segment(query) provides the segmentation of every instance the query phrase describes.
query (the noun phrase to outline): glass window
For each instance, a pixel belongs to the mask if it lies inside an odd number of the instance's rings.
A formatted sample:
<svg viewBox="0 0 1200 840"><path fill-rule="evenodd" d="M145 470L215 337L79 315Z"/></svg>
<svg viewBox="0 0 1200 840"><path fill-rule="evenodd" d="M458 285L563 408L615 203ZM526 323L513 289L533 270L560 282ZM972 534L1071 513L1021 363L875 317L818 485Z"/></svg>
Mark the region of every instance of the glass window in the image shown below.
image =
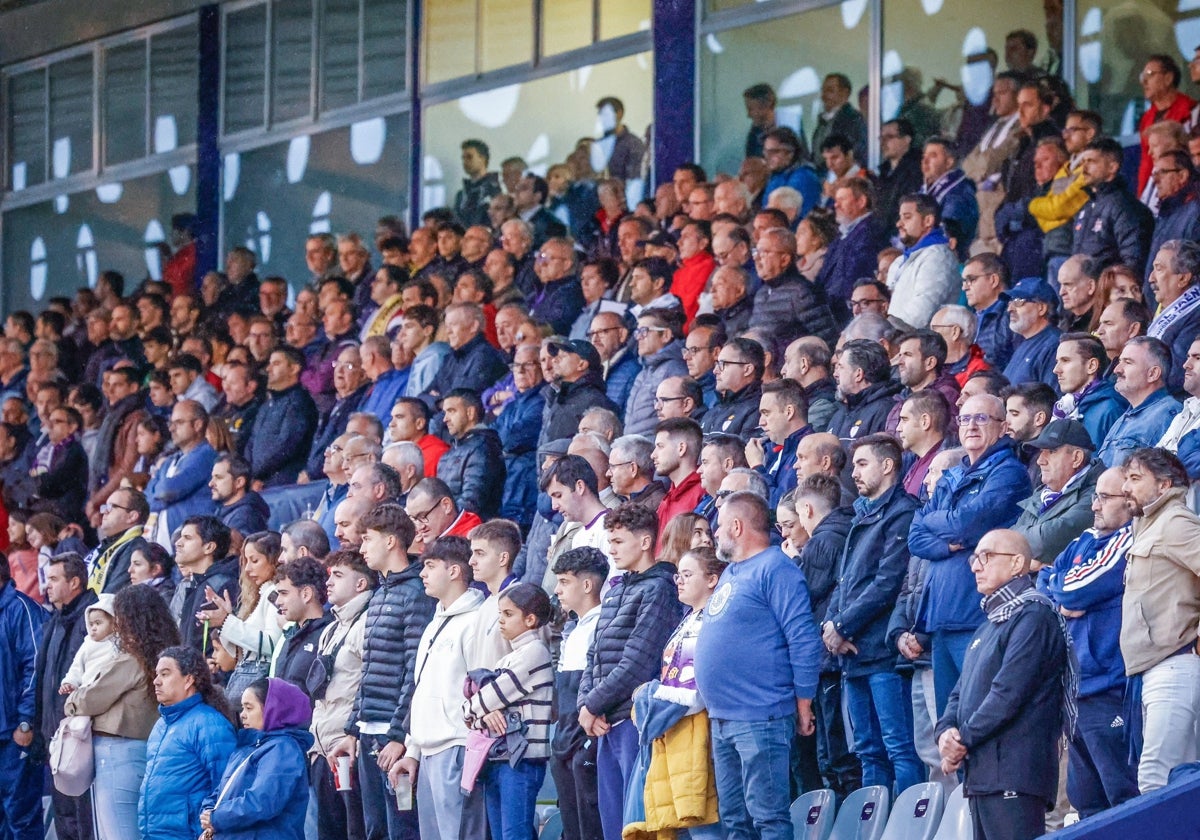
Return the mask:
<svg viewBox="0 0 1200 840"><path fill-rule="evenodd" d="M606 40L650 28L651 8L650 0L598 0L600 7L600 40Z"/></svg>
<svg viewBox="0 0 1200 840"><path fill-rule="evenodd" d="M514 65L531 63L533 51L533 7L530 0L481 0L480 23L482 37L481 68L484 72Z"/></svg>
<svg viewBox="0 0 1200 840"><path fill-rule="evenodd" d="M1114 0L1082 0L1076 5L1078 41L1075 96L1079 106L1098 111L1104 119L1104 128L1109 134L1136 135L1138 121L1146 105L1139 78L1148 54L1165 53L1174 57L1183 69L1184 81L1181 88L1196 99L1196 88L1187 84L1188 64L1200 39L1200 23L1194 3L1160 4L1137 0L1119 3Z"/></svg>
<svg viewBox="0 0 1200 840"><path fill-rule="evenodd" d="M998 19L988 0L884 0L882 84L880 106L883 120L903 116L913 122L919 141L935 133L957 136L962 129L965 143L972 143L986 125L993 74L1006 69L1028 70L1028 61L1015 53L1008 57L1020 63L1010 66L1006 54L1005 34L1024 29L1036 37L1037 46L1032 65L1056 73L1060 72L1061 26L1050 28L1059 33L1059 43L1052 48L1047 44L1047 13L1055 3L1038 0L1014 0L1016 6L1005 5L1005 14Z"/></svg>
<svg viewBox="0 0 1200 840"><path fill-rule="evenodd" d="M194 144L196 136L198 85L198 64L197 49L199 41L198 29L194 24L162 33L151 38L151 114L153 118L151 152L159 153Z"/></svg>
<svg viewBox="0 0 1200 840"><path fill-rule="evenodd" d="M425 83L433 83L475 74L476 0L438 0L438 2L421 4L424 10Z"/></svg>
<svg viewBox="0 0 1200 840"><path fill-rule="evenodd" d="M94 57L90 54L52 64L49 69L51 175L54 179L92 169L93 135L93 107Z"/></svg>
<svg viewBox="0 0 1200 840"><path fill-rule="evenodd" d="M321 56L321 107L323 111L352 105L358 103L359 9L359 0L323 0L322 5L320 34Z"/></svg>
<svg viewBox="0 0 1200 840"><path fill-rule="evenodd" d="M105 51L103 88L105 136L104 163L108 165L139 159L147 154L146 127L147 95L146 91L147 67L147 45L143 40L115 47Z"/></svg>
<svg viewBox="0 0 1200 840"><path fill-rule="evenodd" d="M226 17L224 73L224 130L226 134L264 126L265 82L264 76L267 14L266 5L258 5L230 13Z"/></svg>
<svg viewBox="0 0 1200 840"><path fill-rule="evenodd" d="M426 108L423 117L424 141L422 209L451 204L462 178L459 144L467 138L483 138L492 150L491 168L498 171L501 160L510 155L522 156L531 170L543 175L551 164L563 162L574 149L577 139L600 134L595 103L604 96L617 95L624 101L626 123L630 131L643 137L652 114L652 65L648 52L544 78L494 89Z"/></svg>
<svg viewBox="0 0 1200 840"><path fill-rule="evenodd" d="M46 181L47 142L46 125L46 75L44 70L36 70L10 77L8 84L9 136L9 187L15 191Z"/></svg>
<svg viewBox="0 0 1200 840"><path fill-rule="evenodd" d="M718 173L736 174L745 155L747 135L751 127L742 94L745 89L760 82L770 84L778 96L775 123L802 131L809 144L823 108L820 92L824 77L833 72L847 75L855 92L868 82L869 13L866 0L846 0L838 5L711 34L700 40L700 105L701 161L711 175ZM850 104L857 107L857 99L852 96Z"/></svg>
<svg viewBox="0 0 1200 840"><path fill-rule="evenodd" d="M401 0L363 0L363 98L368 99L402 93L407 87L407 44L407 4Z"/></svg>
<svg viewBox="0 0 1200 840"><path fill-rule="evenodd" d="M273 5L271 115L272 123L310 116L311 112L312 66L312 41L313 19L312 0L278 0Z"/></svg>
<svg viewBox="0 0 1200 840"><path fill-rule="evenodd" d="M542 11L542 54L552 55L588 46L593 42L593 0L543 0Z"/></svg>

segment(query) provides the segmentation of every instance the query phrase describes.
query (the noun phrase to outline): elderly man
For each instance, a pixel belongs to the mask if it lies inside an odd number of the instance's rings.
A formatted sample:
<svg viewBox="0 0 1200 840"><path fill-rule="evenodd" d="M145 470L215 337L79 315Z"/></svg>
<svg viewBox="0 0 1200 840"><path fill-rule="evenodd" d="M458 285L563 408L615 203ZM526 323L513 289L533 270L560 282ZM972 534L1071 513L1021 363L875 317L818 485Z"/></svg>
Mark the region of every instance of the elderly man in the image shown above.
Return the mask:
<svg viewBox="0 0 1200 840"><path fill-rule="evenodd" d="M972 633L961 676L935 729L944 773L964 769L964 793L970 799L975 838L1021 840L1043 836L1046 810L1055 802L1058 785L1058 744L1063 733L1075 723L1066 719L1067 693L1074 690L1070 645L1066 627L1048 598L1037 591L1030 574L1030 550L1023 536L1011 530L994 530L982 536L969 562L987 619Z"/></svg>
<svg viewBox="0 0 1200 840"><path fill-rule="evenodd" d="M1030 494L1031 487L1027 471L1018 458L1013 440L1003 436L1003 405L999 398L987 393L967 398L959 413L959 437L966 456L960 469L948 474L952 479L939 482L932 498L914 517L908 543L912 553L930 561L925 585L926 591L919 612L921 624L932 635L934 683L938 709L943 711L963 668L963 658L974 631L983 617L971 578L970 557L979 540L993 527L1008 527L1020 514L1019 502Z"/></svg>
<svg viewBox="0 0 1200 840"><path fill-rule="evenodd" d="M611 487L622 503L638 504L656 513L659 505L665 496L667 488L663 482L655 479L655 466L653 460L653 443L645 437L638 435L626 435L613 441L609 454L607 476L611 483ZM703 465L703 450L700 461Z"/></svg>
<svg viewBox="0 0 1200 840"><path fill-rule="evenodd" d="M1160 307L1159 312L1147 329L1147 335L1160 339L1170 348L1170 365L1166 372L1166 383L1169 390L1176 395L1181 394L1183 381L1182 367L1192 340L1200 330L1200 246L1196 241L1168 240L1154 256L1149 282Z"/></svg>
<svg viewBox="0 0 1200 840"><path fill-rule="evenodd" d="M659 384L654 400L655 414L659 421L674 418L689 418L700 422L705 411L702 391L698 383L689 377L669 377Z"/></svg>
<svg viewBox="0 0 1200 840"><path fill-rule="evenodd" d="M1100 266L1095 260L1084 255L1072 255L1059 268L1057 277L1062 308L1060 323L1063 332L1090 332L1096 306L1096 297L1099 291Z"/></svg>
<svg viewBox="0 0 1200 840"><path fill-rule="evenodd" d="M749 328L766 330L786 342L804 335L815 335L831 343L836 339L837 329L832 312L819 287L799 274L795 264L796 247L795 236L785 228L773 228L763 233L756 251L755 264L763 285L755 295L753 311L748 323Z"/></svg>
<svg viewBox="0 0 1200 840"><path fill-rule="evenodd" d="M1158 214L1148 252L1152 260L1164 243L1173 240L1200 240L1200 185L1197 181L1197 173L1189 156L1184 151L1172 150L1164 153L1155 160L1151 176L1157 187L1160 200ZM1148 266L1146 280L1148 284L1153 266Z"/></svg>
<svg viewBox="0 0 1200 840"><path fill-rule="evenodd" d="M347 345L338 355L334 370L334 381L336 400L329 412L321 415L309 454L305 469L298 478L298 483L305 483L325 477L323 467L326 448L345 431L350 416L358 410L370 387L370 383L361 366L359 348Z"/></svg>
<svg viewBox="0 0 1200 840"><path fill-rule="evenodd" d="M1119 645L1122 601L1127 564L1127 553L1133 541L1130 506L1123 490L1124 468L1105 469L1097 481L1091 504L1093 524L1063 550L1052 565L1039 572L1038 588L1048 594L1065 618L1079 658L1078 722L1068 752L1067 795L1083 819L1138 796L1136 770L1129 762L1129 725L1124 716L1125 669Z"/></svg>
<svg viewBox="0 0 1200 840"><path fill-rule="evenodd" d="M606 394L613 403L620 407L620 414L624 411L633 383L641 369L636 345L631 340L630 331L619 313L602 311L593 318L587 338L596 348L602 361L602 374L604 378Z"/></svg>
<svg viewBox="0 0 1200 840"><path fill-rule="evenodd" d="M546 350L553 359L553 386L545 391L545 406L542 416L539 446L551 440L571 437L576 433L582 416L588 409L598 406L617 412L620 408L608 398L602 376L602 361L599 353L594 345L584 340L572 340L564 343L549 343Z"/></svg>
<svg viewBox="0 0 1200 840"><path fill-rule="evenodd" d="M165 547L170 546L174 531L190 516L211 513L213 505L208 484L216 458L216 451L207 443L208 414L198 402L187 400L175 404L169 423L171 438L178 450L157 469L145 490L154 522L149 531L150 537Z"/></svg>
<svg viewBox="0 0 1200 840"><path fill-rule="evenodd" d="M500 410L491 426L499 436L505 461L505 476L500 515L523 526L531 522L537 507L538 477L536 448L543 429L545 415L550 406L547 401L554 399L552 390L544 385L537 344L522 344L515 348L512 365L514 395ZM564 437L574 432L564 432Z"/></svg>
<svg viewBox="0 0 1200 840"><path fill-rule="evenodd" d="M452 536L466 537L472 529L481 523L480 517L471 511L460 509L447 485L438 478L425 478L410 491L404 507L416 527L416 538L410 549L411 554L421 554L424 546L439 537Z"/></svg>
<svg viewBox="0 0 1200 840"><path fill-rule="evenodd" d="M586 303L579 279L575 272L575 258L572 240L556 236L545 243L536 256L534 269L541 288L531 299L531 314L550 324L556 334L565 335L570 332L573 323L583 309Z"/></svg>
<svg viewBox="0 0 1200 840"><path fill-rule="evenodd" d="M1056 389L1058 383L1053 371L1061 331L1053 325L1054 308L1058 299L1052 287L1042 278L1025 278L1009 291L1008 318L1011 331L1024 339L1015 349L1012 357L1004 369L1004 374L1011 383L1042 382Z"/></svg>
<svg viewBox="0 0 1200 840"><path fill-rule="evenodd" d="M827 344L823 340L813 337L803 337L792 342L786 349L780 377L794 379L803 387L808 407L809 423L818 431L825 431L839 406L837 395L837 385L830 374L832 366L832 355Z"/></svg>
<svg viewBox="0 0 1200 840"><path fill-rule="evenodd" d="M978 325L976 315L970 308L955 304L950 304L939 309L931 320L930 329L939 334L946 343L947 349L945 370L954 377L960 389L974 372L991 367L984 358L983 350L974 342Z"/></svg>
<svg viewBox="0 0 1200 840"><path fill-rule="evenodd" d="M1091 503L1097 480L1104 467L1094 456L1094 444L1083 425L1075 420L1059 419L1049 423L1036 438L1027 442L1026 446L1038 452L1036 460L1042 480L1030 497L1021 502L1022 514L1011 528L1023 535L1029 543L1034 572L1051 564L1071 540L1081 532L1092 518Z"/></svg>
<svg viewBox="0 0 1200 840"><path fill-rule="evenodd" d="M1003 370L1012 357L1015 341L1010 324L1008 310L1010 299L1007 291L1009 284L1008 266L996 254L985 252L975 255L965 263L962 273L962 286L967 305L975 311L977 318L976 342L980 346L989 365L996 370Z"/></svg>
<svg viewBox="0 0 1200 840"><path fill-rule="evenodd" d="M641 369L631 385L625 408L625 431L630 434L649 434L657 423L653 402L659 384L669 377L686 375L687 367L682 357L681 322L671 311L649 310L638 317L638 325L635 336Z"/></svg>
<svg viewBox="0 0 1200 840"><path fill-rule="evenodd" d="M424 396L439 400L450 388L466 388L481 392L501 378L507 370L507 362L502 353L488 343L484 335L484 316L481 308L475 304L457 303L447 307L444 322L447 341L452 351L446 355L438 374L424 391Z"/></svg>
<svg viewBox="0 0 1200 840"><path fill-rule="evenodd" d="M1166 369L1170 362L1170 349L1159 339L1147 336L1138 336L1127 342L1116 363L1116 390L1131 406L1113 423L1096 456L1108 466L1117 466L1124 463L1130 452L1141 447L1152 446L1160 440L1182 407L1165 387Z"/></svg>

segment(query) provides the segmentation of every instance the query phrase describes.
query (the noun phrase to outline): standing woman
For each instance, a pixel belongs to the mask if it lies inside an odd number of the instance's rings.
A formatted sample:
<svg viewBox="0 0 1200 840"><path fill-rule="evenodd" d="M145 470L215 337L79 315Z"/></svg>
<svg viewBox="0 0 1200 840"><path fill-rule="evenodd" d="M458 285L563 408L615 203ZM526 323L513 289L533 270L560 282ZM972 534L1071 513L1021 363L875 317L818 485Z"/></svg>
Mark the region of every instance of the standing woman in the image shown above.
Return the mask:
<svg viewBox="0 0 1200 840"><path fill-rule="evenodd" d="M128 587L117 594L114 604L114 620L118 651L117 657L95 681L76 689L65 702L66 714L91 716L96 775L91 789L99 840L127 840L138 837L138 801L146 766L147 740L158 717L153 685L156 665L163 650L180 642L179 632L163 599L148 587Z"/></svg>
<svg viewBox="0 0 1200 840"><path fill-rule="evenodd" d="M209 621L211 627L220 628L220 644L238 662L226 684L226 698L235 711L239 708L243 691L252 683L268 675L275 644L282 635L278 612L270 599L275 590L274 580L281 552L281 536L275 532L261 531L247 537L242 547L240 566L240 594L236 610L227 595L219 595L209 588L207 598L215 606L198 614L199 621Z"/></svg>

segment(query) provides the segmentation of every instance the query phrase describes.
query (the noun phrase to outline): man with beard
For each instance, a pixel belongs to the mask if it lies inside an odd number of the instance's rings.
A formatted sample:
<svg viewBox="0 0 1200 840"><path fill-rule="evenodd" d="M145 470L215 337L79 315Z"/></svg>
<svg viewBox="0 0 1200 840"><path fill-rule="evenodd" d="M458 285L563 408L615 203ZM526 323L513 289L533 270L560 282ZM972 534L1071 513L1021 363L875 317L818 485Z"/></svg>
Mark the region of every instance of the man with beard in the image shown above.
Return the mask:
<svg viewBox="0 0 1200 840"><path fill-rule="evenodd" d="M906 250L889 268L887 285L892 291L888 313L891 320L915 329L927 328L936 310L958 298L958 260L940 224L941 210L933 196L918 193L904 196L900 201L897 227L900 239Z"/></svg>
<svg viewBox="0 0 1200 840"><path fill-rule="evenodd" d="M1056 352L1062 332L1052 324L1054 311L1058 298L1052 287L1043 279L1031 277L1018 282L1009 293L1010 301L1008 307L1009 324L1013 333L1025 339L1016 347L1012 357L1004 369L1004 375L1013 383L1042 382L1056 389L1058 384L1054 371Z"/></svg>
<svg viewBox="0 0 1200 840"><path fill-rule="evenodd" d="M144 403L137 370L127 367L113 369L104 373L104 392L108 402L108 408L100 428L88 478L88 499L85 509L86 516L96 525L99 508L120 485L122 480L131 474L138 457L136 449L137 425L147 416L142 407Z"/></svg>

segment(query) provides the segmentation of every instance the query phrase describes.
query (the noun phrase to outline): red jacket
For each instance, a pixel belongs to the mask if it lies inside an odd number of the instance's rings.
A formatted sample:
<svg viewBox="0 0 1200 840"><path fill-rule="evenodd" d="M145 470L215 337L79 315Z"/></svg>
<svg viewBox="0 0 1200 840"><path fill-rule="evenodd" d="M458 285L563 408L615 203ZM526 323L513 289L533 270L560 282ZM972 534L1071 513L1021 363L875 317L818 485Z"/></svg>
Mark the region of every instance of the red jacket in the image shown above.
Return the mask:
<svg viewBox="0 0 1200 840"><path fill-rule="evenodd" d="M1139 166L1137 195L1140 196L1149 180L1153 162L1150 157L1146 129L1154 123L1165 120L1175 121L1186 125L1190 117L1190 113L1196 102L1184 94L1178 92L1176 97L1168 107L1162 111L1157 111L1151 106L1141 117L1138 124L1138 130L1141 140L1141 157Z"/></svg>
<svg viewBox="0 0 1200 840"><path fill-rule="evenodd" d="M162 270L162 278L171 289L173 295L194 295L197 289L195 278L197 256L195 241L178 250L167 262Z"/></svg>
<svg viewBox="0 0 1200 840"><path fill-rule="evenodd" d="M972 344L969 349L968 354L968 360L966 368L954 375L961 389L974 373L983 370L988 370L992 366L985 360L983 351L977 344Z"/></svg>
<svg viewBox="0 0 1200 840"><path fill-rule="evenodd" d="M683 261L673 276L670 291L682 301L686 324L690 325L698 313L699 298L716 266L714 256L710 253L702 251Z"/></svg>
<svg viewBox="0 0 1200 840"><path fill-rule="evenodd" d="M470 511L462 510L455 520L440 537L451 536L467 537L471 531L482 522L479 516Z"/></svg>
<svg viewBox="0 0 1200 840"><path fill-rule="evenodd" d="M438 463L443 454L449 450L449 445L435 435L427 434L416 443L423 453L425 477L436 477Z"/></svg>
<svg viewBox="0 0 1200 840"><path fill-rule="evenodd" d="M693 512L697 506L705 491L701 485L698 471L689 474L679 485L672 486L658 506L657 513L659 525L659 538L661 538L666 526L672 518L681 514Z"/></svg>

